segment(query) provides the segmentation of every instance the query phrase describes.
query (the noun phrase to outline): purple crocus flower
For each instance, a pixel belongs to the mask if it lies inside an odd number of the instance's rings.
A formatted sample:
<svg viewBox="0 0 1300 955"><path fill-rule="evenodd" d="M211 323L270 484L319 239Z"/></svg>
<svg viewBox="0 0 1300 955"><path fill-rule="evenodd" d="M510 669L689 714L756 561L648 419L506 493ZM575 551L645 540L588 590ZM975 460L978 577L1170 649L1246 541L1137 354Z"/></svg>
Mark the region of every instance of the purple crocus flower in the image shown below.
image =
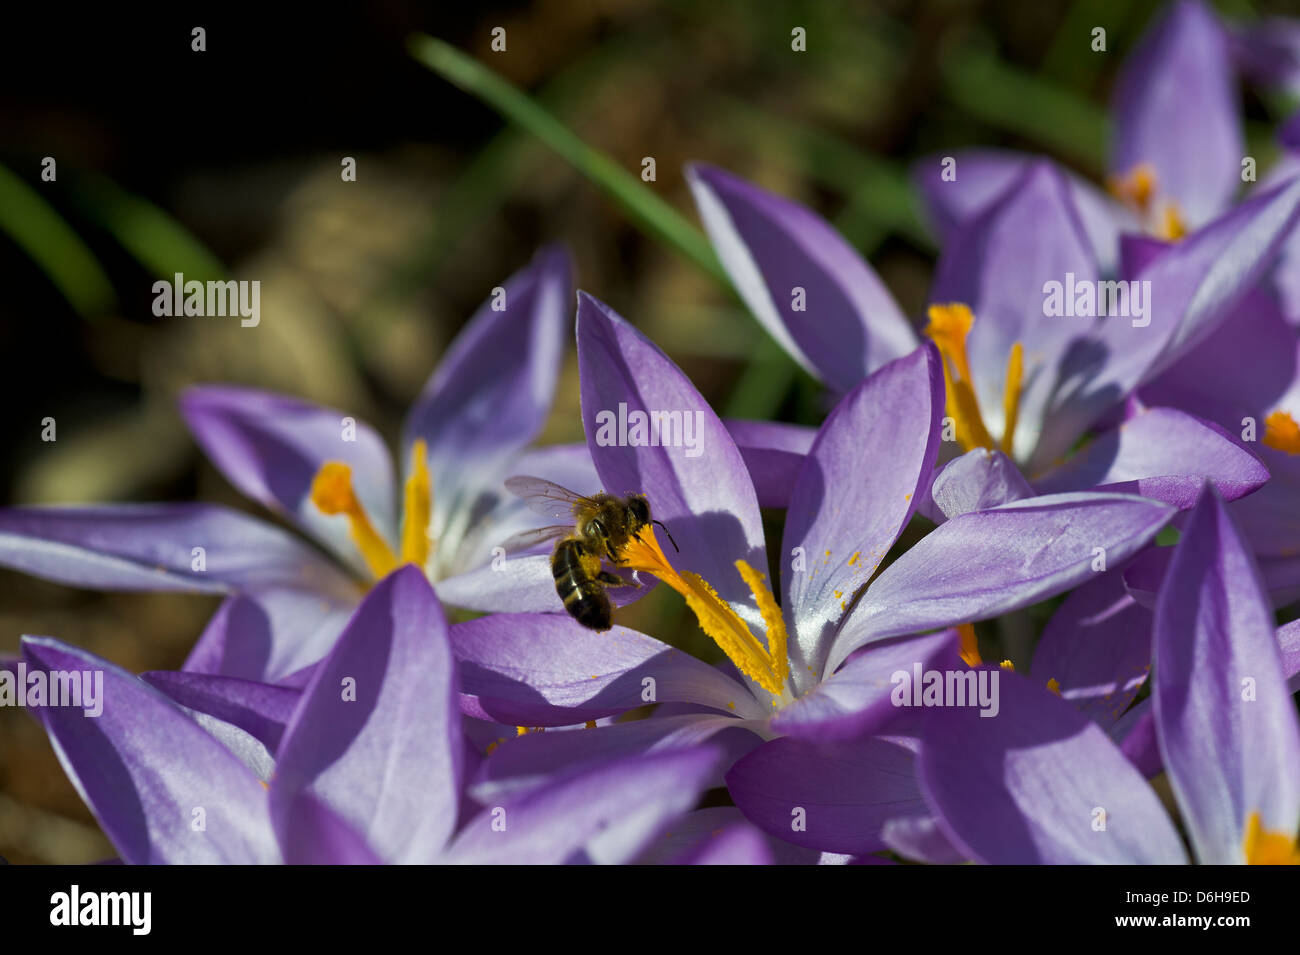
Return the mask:
<svg viewBox="0 0 1300 955"><path fill-rule="evenodd" d="M944 354L950 436L967 451L975 447L1002 450L1025 468L1033 484L1080 491L1097 485L1076 481L1086 473L1102 484L1147 477L1190 477L1172 502L1189 507L1202 476L1216 478L1213 462L1233 453L1220 431L1191 420L1176 429L1146 426L1140 474L1123 465L1112 475L1094 466L1069 475L1055 473L1072 447L1142 384L1158 375L1215 329L1257 282L1300 215L1300 179L1281 184L1240 205L1193 236L1150 257L1142 274L1141 317L1073 315L1077 287L1107 296L1098 262L1064 176L1047 162L1026 163L1003 197L961 230L943 251L932 290L927 333ZM703 221L740 294L760 321L806 367L841 394L883 363L915 347L917 338L878 278L829 225L804 208L715 168L696 166L689 173ZM1049 282L1059 285L1061 309L1069 302L1069 314L1053 312ZM1263 470L1238 455L1236 470Z"/></svg>
<svg viewBox="0 0 1300 955"><path fill-rule="evenodd" d="M652 702L671 704L649 719L578 732L530 734L503 744L483 767L473 789L480 799L513 791L566 763L636 752L677 750L711 739L734 756L748 753L727 778L733 799L762 831L789 839L789 803L775 819L764 807L774 790L798 784L819 804L843 799L859 807L851 826L825 819L803 845L849 854L881 849L880 826L892 815L927 814L909 767L915 747L906 740L869 737L893 717L890 676L903 662L957 660L958 626L1028 605L1091 579L1098 547L1118 564L1149 542L1175 511L1167 504L1134 495L1080 492L1038 497L953 517L876 575L928 483L939 444L943 404L941 359L931 343L887 364L845 395L818 432L794 482L781 552L782 601L779 608L759 569L768 566L755 489L731 436L681 371L647 339L602 304L581 294L577 328L584 422L592 457L606 491L644 493L681 550L670 562L647 531L624 565L650 572L683 594L705 630L726 653L735 672L724 672L626 627L598 635L556 614L498 614L455 625L451 638L460 666L463 711L481 719L528 726L564 726L614 715ZM604 412L623 407L625 415L673 412L698 421L698 456L668 442L605 441L597 424ZM843 755L822 758L825 745Z"/></svg>
<svg viewBox="0 0 1300 955"><path fill-rule="evenodd" d="M1115 83L1111 112L1114 129L1109 158L1108 194L1075 174L1065 172L1062 177L1103 273L1112 275L1117 271L1120 233L1138 230L1166 239L1177 239L1203 227L1226 212L1242 183L1244 149L1236 74L1229 35L1213 11L1201 0L1179 0L1170 4L1125 60ZM956 168L946 172L940 156L929 157L915 165L914 176L931 218L946 242L1007 192L1033 158L1024 154L998 150L965 150L952 153Z"/></svg>
<svg viewBox="0 0 1300 955"><path fill-rule="evenodd" d="M225 699L225 715L246 727L183 708L144 681L85 651L45 638L23 638L23 658L30 670L51 674L99 670L104 674L103 713L94 719L78 709L47 705L36 710L65 769L126 863L367 863L626 862L656 842L676 819L693 807L704 784L716 774L720 752L706 747L575 767L525 791L479 806L466 796L463 782L472 757L461 728L455 672L442 608L424 576L414 567L402 567L372 588L303 690L201 674L178 674L168 690Z"/></svg>
<svg viewBox="0 0 1300 955"><path fill-rule="evenodd" d="M572 266L565 250L552 246L504 284L457 338L409 413L402 439L403 492L399 507L392 458L373 429L345 413L284 396L225 386L195 387L181 397L182 415L209 458L233 485L324 547L331 559L275 525L206 503L17 508L0 511L0 563L58 582L109 590L174 590L229 594L187 661L187 669L277 681L323 656L367 587L402 562L421 566L447 602L470 609L560 609L545 557L515 562L508 584L490 568L494 543L537 522L500 484L504 476L522 468L583 489L594 490L595 476L585 449L576 445L525 450L544 425L559 373Z"/></svg>
<svg viewBox="0 0 1300 955"><path fill-rule="evenodd" d="M1300 823L1300 730L1263 587L1250 554L1219 496L1209 487L1190 517L1157 600L1154 622L1153 730L1189 841L1199 862L1212 864L1300 862L1295 840ZM931 710L925 724L919 763L923 790L943 832L964 858L993 863L1186 862L1179 836L1140 773L1092 721L1039 684L1011 675L1003 680L999 716L988 720L955 708Z"/></svg>

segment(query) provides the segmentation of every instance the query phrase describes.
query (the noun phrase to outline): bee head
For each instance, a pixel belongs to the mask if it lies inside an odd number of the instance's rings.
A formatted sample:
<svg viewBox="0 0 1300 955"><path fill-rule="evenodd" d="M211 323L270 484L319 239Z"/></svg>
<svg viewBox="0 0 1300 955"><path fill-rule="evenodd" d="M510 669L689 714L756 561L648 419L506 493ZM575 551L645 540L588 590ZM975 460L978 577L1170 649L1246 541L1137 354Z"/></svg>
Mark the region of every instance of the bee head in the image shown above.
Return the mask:
<svg viewBox="0 0 1300 955"><path fill-rule="evenodd" d="M628 497L628 510L635 530L650 523L650 508L647 499L642 495L635 494Z"/></svg>

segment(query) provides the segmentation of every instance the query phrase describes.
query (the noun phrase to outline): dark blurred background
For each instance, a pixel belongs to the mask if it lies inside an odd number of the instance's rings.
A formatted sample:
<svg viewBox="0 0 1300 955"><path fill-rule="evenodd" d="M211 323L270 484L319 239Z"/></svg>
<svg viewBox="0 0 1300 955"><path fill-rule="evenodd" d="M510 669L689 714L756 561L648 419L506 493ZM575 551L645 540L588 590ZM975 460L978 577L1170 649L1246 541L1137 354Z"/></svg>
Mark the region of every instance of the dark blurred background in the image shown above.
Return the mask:
<svg viewBox="0 0 1300 955"><path fill-rule="evenodd" d="M908 162L933 150L985 144L1047 153L1096 181L1104 171L1106 102L1116 69L1158 5L1150 0L851 2L611 0L423 4L385 0L347 7L197 6L190 10L8 9L0 41L0 354L1 500L12 503L198 499L250 508L199 455L175 411L176 392L192 382L237 381L345 408L395 439L403 413L451 338L492 289L545 242L564 240L576 254L578 282L643 328L682 366L721 413L815 423L821 412L817 388L773 347L723 283L661 242L642 233L601 189L536 140L414 60L404 44L414 30L446 40L521 87L579 136L636 175L649 155L658 167L652 190L697 226L681 165L693 158L717 163L820 210L869 258L906 309L919 314L936 251L904 179ZM16 651L21 633L47 634L85 646L134 671L178 667L217 603L205 597L87 593L0 570L0 653ZM113 853L59 767L41 730L21 711L0 709L0 854L15 862L87 862ZM261 326L245 329L234 319L154 318L152 282L180 270L189 278L241 277L262 282ZM1243 90L1249 148L1266 168L1274 126L1292 104L1283 94ZM570 357L545 442L581 440L575 361ZM680 607L651 598L625 621L660 636L681 624ZM1230 19L1296 13L1295 4L1238 1L1215 4ZM340 181L341 157L356 157L357 182ZM1090 50L1092 27L1107 28L1107 53ZM791 52L792 28L807 29L807 53ZM57 182L40 181L44 156L57 159ZM41 442L41 420L57 419L57 442ZM192 27L206 28L206 52L191 51ZM495 26L506 28L506 52L489 49Z"/></svg>

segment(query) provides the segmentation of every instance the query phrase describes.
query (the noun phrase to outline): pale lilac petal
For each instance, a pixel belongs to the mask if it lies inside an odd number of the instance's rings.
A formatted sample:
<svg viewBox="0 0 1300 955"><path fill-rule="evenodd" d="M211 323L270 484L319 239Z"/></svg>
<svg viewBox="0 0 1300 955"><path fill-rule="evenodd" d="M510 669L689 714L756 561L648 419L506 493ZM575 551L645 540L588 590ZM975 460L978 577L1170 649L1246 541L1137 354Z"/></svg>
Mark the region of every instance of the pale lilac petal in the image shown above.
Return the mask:
<svg viewBox="0 0 1300 955"><path fill-rule="evenodd" d="M1005 427L1005 383L1009 357L1016 342L1023 346L1023 377L1012 457L1025 462L1033 455L1057 387L1058 367L1078 348L1077 341L1088 329L1088 320L1045 314L1048 283L1096 281L1101 272L1071 197L1069 186L1059 169L1045 161L1033 161L998 200L957 235L941 255L929 301L936 304L961 303L970 306L975 318L967 343L971 372L983 419L994 438L1002 438Z"/></svg>
<svg viewBox="0 0 1300 955"><path fill-rule="evenodd" d="M912 741L871 737L859 741L822 744L782 737L764 744L740 761L727 774L727 785L735 802L749 820L769 835L807 847L848 854L870 853L886 848L881 832L889 818L929 816L915 776L915 747Z"/></svg>
<svg viewBox="0 0 1300 955"><path fill-rule="evenodd" d="M983 510L1035 496L1035 492L1013 462L1000 451L976 448L948 463L934 480L929 493L938 519L950 519L972 511Z"/></svg>
<svg viewBox="0 0 1300 955"><path fill-rule="evenodd" d="M762 572L767 566L762 523L754 487L739 451L723 424L682 371L648 339L602 303L585 293L579 293L577 332L583 420L589 448L607 494L645 493L654 518L664 522L681 551L672 555L676 569L697 572L747 620L760 620L754 600L734 565L741 558ZM637 445L621 442L619 423L626 415L681 412L682 431L654 446Z"/></svg>
<svg viewBox="0 0 1300 955"><path fill-rule="evenodd" d="M572 304L572 261L562 246L549 246L539 251L530 264L501 284L504 296L491 295L448 349L411 410L404 427L402 467L409 467L407 450L417 437L426 440L434 492L433 535L441 539L446 521L460 508L472 504L474 476L499 471L505 463L538 436L548 416L556 388Z"/></svg>
<svg viewBox="0 0 1300 955"><path fill-rule="evenodd" d="M183 666L186 671L277 683L326 655L346 624L361 595L359 588L348 598L334 598L310 591L272 588L233 595L225 599L207 625Z"/></svg>
<svg viewBox="0 0 1300 955"><path fill-rule="evenodd" d="M1078 493L1031 498L986 511L973 512L946 522L911 548L879 575L839 630L827 665L830 673L853 651L869 641L989 618L1071 589L1107 567L1118 566L1153 539L1175 511L1163 503L1126 495Z"/></svg>
<svg viewBox="0 0 1300 955"><path fill-rule="evenodd" d="M882 838L888 847L906 859L929 864L957 864L970 861L966 853L954 846L936 819L923 817L902 817L888 820L884 825Z"/></svg>
<svg viewBox="0 0 1300 955"><path fill-rule="evenodd" d="M431 862L449 838L456 821L461 781L462 744L454 668L442 609L422 573L409 564L383 579L366 597L328 657L318 666L282 741L271 791L272 816L283 839L292 833L301 794L307 793L326 804L380 856L394 862Z"/></svg>
<svg viewBox="0 0 1300 955"><path fill-rule="evenodd" d="M395 480L390 453L383 441L369 425L346 412L265 391L228 386L199 386L185 390L180 399L181 413L194 436L210 460L239 491L292 521L360 571L365 569L343 516L323 514L309 499L313 477L326 462L340 461L351 467L353 489L379 532L391 542L395 540L397 521L394 498Z"/></svg>
<svg viewBox="0 0 1300 955"><path fill-rule="evenodd" d="M664 834L636 860L636 864L677 864L722 834L741 826L751 826L734 806L699 808L687 814L673 824L672 830ZM764 844L773 864L784 865L812 865L817 863L820 853L763 835Z"/></svg>
<svg viewBox="0 0 1300 955"><path fill-rule="evenodd" d="M536 788L557 774L578 767L647 754L689 748L707 743L720 754L716 775L707 781L707 789L723 785L722 772L762 742L753 731L758 725L717 714L690 714L620 722L589 729L584 727L528 733L522 737L507 737L483 763L469 789L469 795L482 805L500 801L508 795Z"/></svg>
<svg viewBox="0 0 1300 955"><path fill-rule="evenodd" d="M310 791L303 791L296 797L293 812L284 822L279 833L284 854L285 863L289 865L377 865L385 862L366 842L364 838Z"/></svg>
<svg viewBox="0 0 1300 955"><path fill-rule="evenodd" d="M944 244L951 241L1004 193L1023 173L1027 165L1037 159L1031 154L992 149L957 150L947 156L937 154L925 157L912 165L911 177L921 196L931 220ZM1066 170L1062 170L1075 208L1103 274L1114 274L1117 270L1121 232L1136 229L1137 223L1129 211L1093 184ZM955 180L945 181L943 161L950 156L955 162Z"/></svg>
<svg viewBox="0 0 1300 955"><path fill-rule="evenodd" d="M1198 860L1211 865L1245 862L1243 839L1249 814L1259 812L1264 830L1293 836L1300 824L1300 728L1281 663L1272 614L1252 558L1213 488L1207 488L1187 523L1158 596L1155 615L1154 698L1156 729L1164 764Z"/></svg>
<svg viewBox="0 0 1300 955"><path fill-rule="evenodd" d="M1062 696L1103 727L1111 726L1124 714L1145 682L1150 668L1152 619L1150 611L1138 604L1125 588L1122 573L1116 569L1083 583L1067 597L1046 625L1034 653L1030 675L1042 685L1055 678Z"/></svg>
<svg viewBox="0 0 1300 955"><path fill-rule="evenodd" d="M141 674L141 679L163 693L178 705L213 716L242 729L264 744L271 753L275 753L285 729L302 694L300 690L242 679L181 671L152 671Z"/></svg>
<svg viewBox="0 0 1300 955"><path fill-rule="evenodd" d="M136 864L183 863L276 863L280 858L267 809L266 793L257 777L234 755L157 690L99 657L49 638L24 637L23 657L30 670L102 674L102 714L92 718L81 708L45 705L37 711L64 769L125 862Z"/></svg>
<svg viewBox="0 0 1300 955"><path fill-rule="evenodd" d="M939 707L929 710L917 768L925 796L954 847L972 859L991 864L1163 864L1186 862L1178 835L1153 790L1096 723L1045 688L1013 672L1001 671L998 715L987 718L973 707Z"/></svg>
<svg viewBox="0 0 1300 955"><path fill-rule="evenodd" d="M584 627L564 614L495 614L452 626L449 637L458 663L462 710L468 715L510 725L539 726L566 726L635 709L650 703L683 702L696 703L745 718L764 719L767 715L743 684L695 658L653 638L621 626L599 633Z"/></svg>
<svg viewBox="0 0 1300 955"><path fill-rule="evenodd" d="M749 420L727 419L724 423L735 442L754 484L760 507L787 508L800 469L817 433L817 429L791 424Z"/></svg>
<svg viewBox="0 0 1300 955"><path fill-rule="evenodd" d="M1273 297L1261 288L1249 293L1232 314L1201 343L1191 349L1160 375L1142 387L1141 396L1147 404L1173 407L1208 420L1235 434L1241 434L1244 419L1251 416L1260 428L1267 414L1281 406L1288 388L1297 380L1299 340Z"/></svg>
<svg viewBox="0 0 1300 955"><path fill-rule="evenodd" d="M716 167L695 164L686 171L702 222L737 291L759 321L796 360L836 391L846 391L882 365L913 350L917 335L878 276L834 228L804 206L768 192ZM803 291L803 308L797 306L798 289Z"/></svg>
<svg viewBox="0 0 1300 955"><path fill-rule="evenodd" d="M1237 444L1217 425L1172 408L1148 408L1096 438L1063 465L1034 482L1039 492L1044 494L1095 489L1137 494L1185 509L1193 507L1206 478L1211 480L1224 498L1232 501L1261 487L1269 478L1268 470L1257 457Z"/></svg>
<svg viewBox="0 0 1300 955"><path fill-rule="evenodd" d="M582 862L617 864L632 860L695 804L704 786L714 777L721 756L711 747L694 747L643 755L576 769L540 787L504 798L499 804L490 805L465 825L442 860L450 863L531 865Z"/></svg>
<svg viewBox="0 0 1300 955"><path fill-rule="evenodd" d="M1240 165L1244 150L1237 88L1226 32L1211 9L1199 0L1181 0L1171 5L1127 58L1116 81L1112 108L1116 123L1110 166L1112 173L1124 175L1143 162L1155 168L1157 198L1175 201L1187 224L1196 229L1224 210L1240 185Z"/></svg>
<svg viewBox="0 0 1300 955"><path fill-rule="evenodd" d="M932 670L936 660L950 656L958 638L955 630L945 630L935 634L874 644L857 651L842 667L779 711L772 720L772 727L783 735L821 740L853 739L876 732L897 713L890 698L895 686L894 675L901 671L911 676L915 664Z"/></svg>
<svg viewBox="0 0 1300 955"><path fill-rule="evenodd" d="M1199 344L1230 316L1270 268L1283 245L1293 232L1300 206L1300 177L1253 196L1210 224L1158 255L1140 274L1144 315L1106 317L1098 321L1088 346L1068 355L1058 374L1053 406L1032 466L1039 471L1065 453L1084 430L1139 385L1160 375Z"/></svg>
<svg viewBox="0 0 1300 955"><path fill-rule="evenodd" d="M918 497L928 485L939 447L944 405L943 369L937 349L929 342L906 357L885 366L845 396L822 425L800 471L791 499L782 545L782 555L798 555L782 573L783 609L794 630L789 649L793 682L799 692L811 687L823 670L830 643L852 597L870 579L916 509Z"/></svg>
<svg viewBox="0 0 1300 955"><path fill-rule="evenodd" d="M0 565L61 583L103 590L222 592L226 590L273 586L314 590L334 597L356 592L348 578L315 550L280 528L237 511L211 504L122 504L87 507L28 507L0 510Z"/></svg>
<svg viewBox="0 0 1300 955"><path fill-rule="evenodd" d="M775 861L767 837L747 822L742 821L733 824L719 832L713 833L674 863L681 865L773 865Z"/></svg>

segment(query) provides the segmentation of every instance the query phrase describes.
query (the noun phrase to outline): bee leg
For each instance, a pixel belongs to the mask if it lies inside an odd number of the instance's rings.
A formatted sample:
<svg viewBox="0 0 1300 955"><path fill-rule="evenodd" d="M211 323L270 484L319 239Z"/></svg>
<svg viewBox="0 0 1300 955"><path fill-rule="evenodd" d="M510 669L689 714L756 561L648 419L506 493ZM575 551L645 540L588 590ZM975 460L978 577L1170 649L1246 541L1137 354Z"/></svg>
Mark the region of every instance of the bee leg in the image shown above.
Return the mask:
<svg viewBox="0 0 1300 955"><path fill-rule="evenodd" d="M597 580L606 585L620 587L628 586L641 587L640 581L634 579L632 580L625 579L607 571L601 571L597 576Z"/></svg>

